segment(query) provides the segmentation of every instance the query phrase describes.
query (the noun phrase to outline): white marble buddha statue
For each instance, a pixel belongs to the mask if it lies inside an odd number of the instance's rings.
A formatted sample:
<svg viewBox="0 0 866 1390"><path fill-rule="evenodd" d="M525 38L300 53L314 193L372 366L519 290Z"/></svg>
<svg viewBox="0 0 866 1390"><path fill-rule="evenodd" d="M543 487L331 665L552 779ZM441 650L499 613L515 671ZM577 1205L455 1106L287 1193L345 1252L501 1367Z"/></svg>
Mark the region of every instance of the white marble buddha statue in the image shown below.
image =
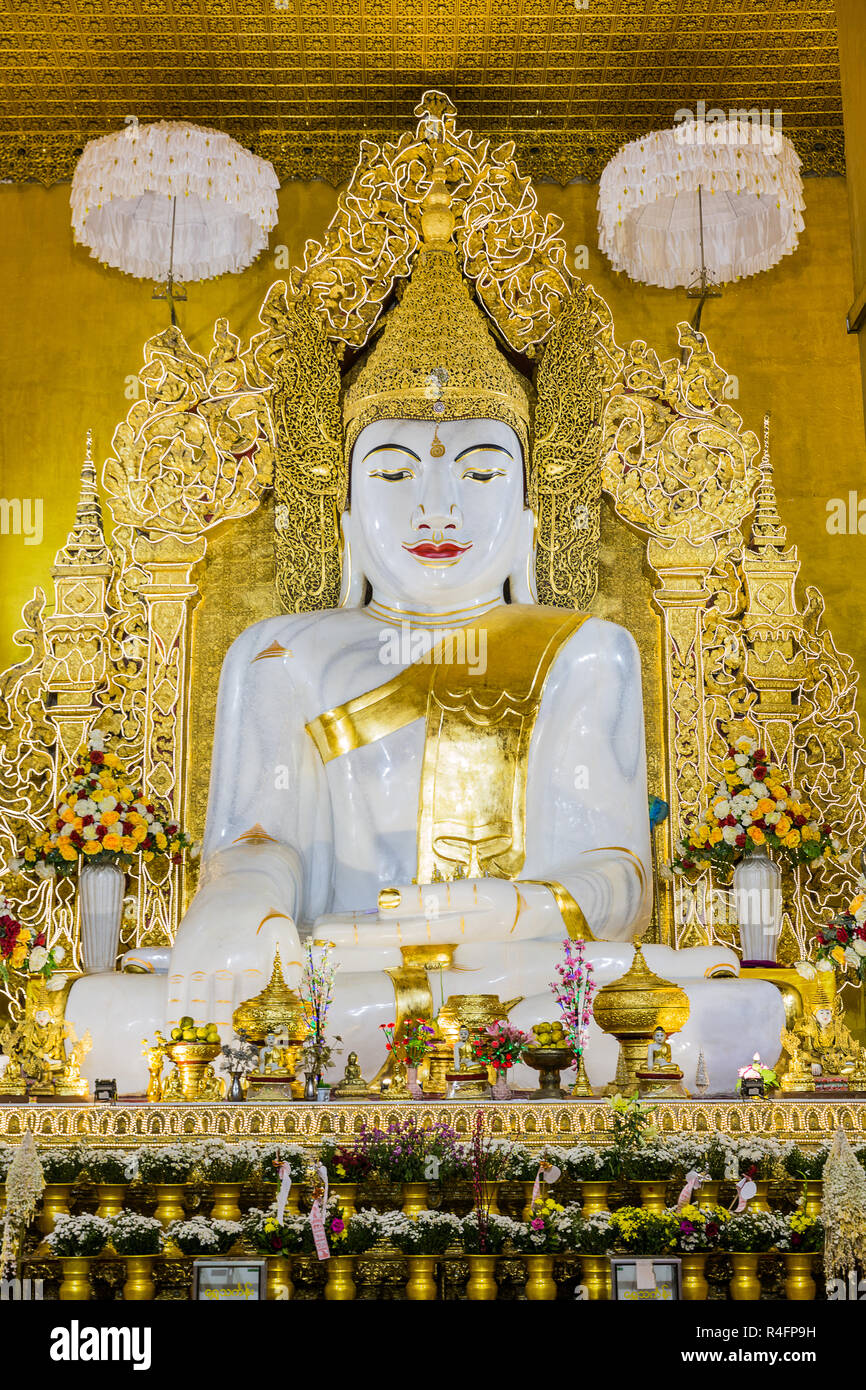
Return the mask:
<svg viewBox="0 0 866 1390"><path fill-rule="evenodd" d="M230 1032L232 1008L264 986L278 943L288 981L299 979L302 936L332 942L340 965L330 1020L369 1076L383 1059L379 1024L394 1017L393 970L407 946L439 943L455 948L443 992L523 996L510 1018L526 1027L550 1012L549 985L565 934L586 936L599 984L624 973L651 914L651 878L640 661L632 636L616 624L536 603L533 574L536 519L527 503L526 473L532 420L531 389L500 350L460 274L441 210L424 227L426 239L402 299L344 393L345 448L350 470L350 504L343 517L343 594L339 608L270 618L242 632L225 659L220 683L200 887L178 931L167 976L89 977L74 985L67 1012L77 1028L90 1027L96 1041L87 1062L102 1076L141 1070L141 1026L169 1026L185 1012ZM689 1025L673 1042L674 1057L688 1072L702 1047L715 1088L734 1078L743 1046L774 1052L784 1018L781 996L764 982L704 979L708 967L738 968L735 953L714 947L682 952L649 947L649 968L686 984L693 1008ZM586 1062L594 1082L611 1079L616 1043L594 1027ZM448 315L431 311L448 299Z"/></svg>

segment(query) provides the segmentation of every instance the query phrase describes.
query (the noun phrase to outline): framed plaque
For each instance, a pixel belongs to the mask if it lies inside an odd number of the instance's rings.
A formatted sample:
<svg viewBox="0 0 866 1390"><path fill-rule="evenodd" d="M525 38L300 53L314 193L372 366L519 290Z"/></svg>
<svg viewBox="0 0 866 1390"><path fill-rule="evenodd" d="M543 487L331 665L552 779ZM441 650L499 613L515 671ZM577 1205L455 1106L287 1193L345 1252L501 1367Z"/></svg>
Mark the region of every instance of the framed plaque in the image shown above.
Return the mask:
<svg viewBox="0 0 866 1390"><path fill-rule="evenodd" d="M266 1277L267 1263L264 1258L197 1258L193 1265L193 1301L264 1301L266 1296Z"/></svg>
<svg viewBox="0 0 866 1390"><path fill-rule="evenodd" d="M612 1297L614 1301L679 1301L681 1296L681 1265L679 1259L667 1257L638 1258L637 1257L611 1257Z"/></svg>

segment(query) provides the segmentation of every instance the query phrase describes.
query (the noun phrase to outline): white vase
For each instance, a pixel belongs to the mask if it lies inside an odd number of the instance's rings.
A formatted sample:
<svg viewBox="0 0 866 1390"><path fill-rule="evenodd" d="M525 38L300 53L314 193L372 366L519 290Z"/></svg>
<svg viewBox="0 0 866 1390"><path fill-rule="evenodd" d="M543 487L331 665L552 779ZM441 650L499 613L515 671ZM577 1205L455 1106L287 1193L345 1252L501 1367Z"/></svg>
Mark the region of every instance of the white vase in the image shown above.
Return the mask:
<svg viewBox="0 0 866 1390"><path fill-rule="evenodd" d="M759 847L736 864L733 877L734 905L738 922L743 963L775 964L782 916L781 871L764 847Z"/></svg>
<svg viewBox="0 0 866 1390"><path fill-rule="evenodd" d="M114 865L85 864L79 872L79 897L82 953L85 973L94 973L114 970L118 949L125 885L125 871Z"/></svg>

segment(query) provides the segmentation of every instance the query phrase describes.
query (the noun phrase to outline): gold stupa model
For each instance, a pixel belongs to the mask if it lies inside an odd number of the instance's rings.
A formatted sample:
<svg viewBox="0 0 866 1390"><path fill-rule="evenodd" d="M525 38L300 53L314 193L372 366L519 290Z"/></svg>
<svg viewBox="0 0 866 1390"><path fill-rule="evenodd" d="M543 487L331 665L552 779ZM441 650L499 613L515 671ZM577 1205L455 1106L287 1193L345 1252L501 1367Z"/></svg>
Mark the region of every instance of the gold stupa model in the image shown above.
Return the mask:
<svg viewBox="0 0 866 1390"><path fill-rule="evenodd" d="M600 1028L616 1037L620 1045L620 1057L617 1069L618 1082L611 1083L605 1090L625 1090L627 1094L650 1091L660 1095L659 1088L647 1087L647 1052L655 1030L660 1027L667 1036L679 1031L688 1020L690 1009L688 997L680 987L654 974L647 965L638 941L631 966L625 974L599 990L593 1002L593 1014ZM664 1079L672 1094L685 1094L681 1087L682 1072L676 1069L678 1074L668 1073Z"/></svg>
<svg viewBox="0 0 866 1390"><path fill-rule="evenodd" d="M285 983L279 951L277 946L270 981L263 991L238 1006L233 1015L233 1025L238 1035L266 1051L262 1053L264 1068L250 1075L248 1081L247 1098L259 1100L297 1098L302 1096L303 1088L296 1078L296 1067L298 1054L308 1030L300 996Z"/></svg>

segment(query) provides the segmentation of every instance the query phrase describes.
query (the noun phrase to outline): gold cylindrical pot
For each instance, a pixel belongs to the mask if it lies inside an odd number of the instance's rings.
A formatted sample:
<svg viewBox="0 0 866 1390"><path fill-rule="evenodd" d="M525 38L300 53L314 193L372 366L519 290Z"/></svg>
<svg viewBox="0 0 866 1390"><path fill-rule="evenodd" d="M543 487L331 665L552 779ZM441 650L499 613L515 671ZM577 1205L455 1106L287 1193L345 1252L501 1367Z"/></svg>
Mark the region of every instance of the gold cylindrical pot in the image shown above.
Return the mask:
<svg viewBox="0 0 866 1390"><path fill-rule="evenodd" d="M183 1196L185 1189L185 1184L180 1183L156 1184L157 1204L153 1215L167 1228L170 1223L175 1220L182 1221L185 1217L183 1202Z"/></svg>
<svg viewBox="0 0 866 1390"><path fill-rule="evenodd" d="M126 1189L126 1184L102 1183L97 1183L98 1205L96 1215L107 1220L111 1220L118 1216L123 1208Z"/></svg>
<svg viewBox="0 0 866 1390"><path fill-rule="evenodd" d="M788 1301L814 1301L816 1296L816 1284L812 1274L813 1254L801 1252L784 1252L785 1271L784 1286L785 1296Z"/></svg>
<svg viewBox="0 0 866 1390"><path fill-rule="evenodd" d="M353 1256L337 1256L331 1255L328 1261L328 1277L324 1293L325 1299L329 1301L347 1301L354 1300L356 1295L356 1288L353 1276Z"/></svg>
<svg viewBox="0 0 866 1390"><path fill-rule="evenodd" d="M749 1203L750 1209L754 1211L767 1212L771 1211L768 1198L769 1180L755 1180L756 1193Z"/></svg>
<svg viewBox="0 0 866 1390"><path fill-rule="evenodd" d="M814 1179L805 1181L805 1200L804 1209L807 1216L820 1218L822 1211L823 1185L822 1179Z"/></svg>
<svg viewBox="0 0 866 1390"><path fill-rule="evenodd" d="M642 1207L649 1212L656 1214L662 1214L667 1206L665 1201L667 1185L666 1180L638 1180L636 1184L640 1193Z"/></svg>
<svg viewBox="0 0 866 1390"><path fill-rule="evenodd" d="M582 1181L582 1213L585 1218L594 1214L608 1211L608 1181Z"/></svg>
<svg viewBox="0 0 866 1390"><path fill-rule="evenodd" d="M705 1301L708 1297L709 1287L705 1272L707 1252L699 1252L683 1253L679 1256L681 1263L681 1293L683 1301Z"/></svg>
<svg viewBox="0 0 866 1390"><path fill-rule="evenodd" d="M488 1212L488 1214L499 1215L498 1197L499 1189L499 1180L481 1182L481 1204Z"/></svg>
<svg viewBox="0 0 866 1390"><path fill-rule="evenodd" d="M759 1254L754 1252L731 1252L729 1256L732 1268L732 1274L729 1285L732 1301L758 1301L761 1295L761 1285L757 1273Z"/></svg>
<svg viewBox="0 0 866 1390"><path fill-rule="evenodd" d="M406 1298L411 1301L436 1301L438 1291L435 1275L437 1261L435 1256L411 1255L407 1258L409 1274L406 1286Z"/></svg>
<svg viewBox="0 0 866 1390"><path fill-rule="evenodd" d="M62 1257L61 1261L62 1269L62 1279L59 1290L59 1301L89 1301L92 1296L89 1274L91 1257Z"/></svg>
<svg viewBox="0 0 866 1390"><path fill-rule="evenodd" d="M267 1280L266 1299L272 1301L283 1301L294 1298L294 1287L291 1277L291 1263L289 1257L280 1254L269 1256L267 1262Z"/></svg>
<svg viewBox="0 0 866 1390"><path fill-rule="evenodd" d="M427 1184L423 1182L419 1183L404 1183L402 1185L402 1210L405 1215L413 1217L428 1209Z"/></svg>
<svg viewBox="0 0 866 1390"><path fill-rule="evenodd" d="M525 1289L526 1298L531 1301L554 1301L557 1295L557 1287L553 1277L553 1266L554 1258L552 1254L537 1253L525 1255L527 1278Z"/></svg>
<svg viewBox="0 0 866 1390"><path fill-rule="evenodd" d="M213 1203L211 1213L211 1218L236 1222L241 1220L241 1213L239 1202L241 1183L213 1183Z"/></svg>
<svg viewBox="0 0 866 1390"><path fill-rule="evenodd" d="M344 1221L356 1214L356 1205L357 1183L336 1183L331 1186L330 1191L342 1210Z"/></svg>
<svg viewBox="0 0 866 1390"><path fill-rule="evenodd" d="M720 1180L710 1180L703 1183L696 1191L694 1199L699 1205L717 1205L719 1201Z"/></svg>
<svg viewBox="0 0 866 1390"><path fill-rule="evenodd" d="M497 1299L498 1289L495 1277L496 1255L469 1254L467 1258L470 1266L470 1275L466 1287L467 1298L471 1301L493 1301Z"/></svg>
<svg viewBox="0 0 866 1390"><path fill-rule="evenodd" d="M123 1289L123 1301L148 1301L153 1300L155 1292L155 1285L153 1277L153 1256L131 1255L125 1257L127 1274Z"/></svg>
<svg viewBox="0 0 866 1390"><path fill-rule="evenodd" d="M586 1288L588 1300L593 1301L609 1301L611 1297L611 1278L609 1258L605 1255L581 1255L579 1256L581 1264L581 1281Z"/></svg>
<svg viewBox="0 0 866 1390"><path fill-rule="evenodd" d="M521 1220L527 1222L532 1219L533 1202L534 1181L523 1181L524 1204L521 1213Z"/></svg>
<svg viewBox="0 0 866 1390"><path fill-rule="evenodd" d="M73 1185L69 1183L45 1183L42 1195L42 1209L37 1221L38 1228L43 1235L49 1235L53 1230L58 1216L69 1214L69 1200Z"/></svg>

